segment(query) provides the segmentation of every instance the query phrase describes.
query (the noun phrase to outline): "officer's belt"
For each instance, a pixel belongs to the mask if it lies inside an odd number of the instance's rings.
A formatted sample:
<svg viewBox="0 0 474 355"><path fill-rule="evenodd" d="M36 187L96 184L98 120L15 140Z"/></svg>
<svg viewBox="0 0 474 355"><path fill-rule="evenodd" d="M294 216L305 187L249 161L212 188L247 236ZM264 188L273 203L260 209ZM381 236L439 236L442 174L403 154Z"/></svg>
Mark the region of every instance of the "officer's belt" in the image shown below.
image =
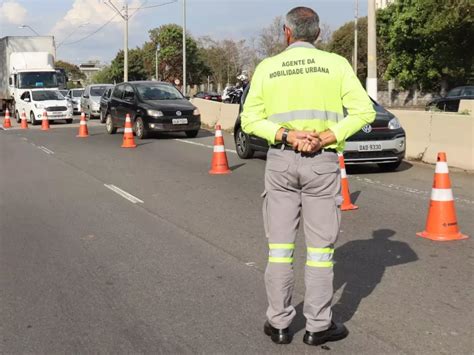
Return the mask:
<svg viewBox="0 0 474 355"><path fill-rule="evenodd" d="M292 146L286 145L282 143L278 143L280 144L270 145L271 150L272 149L278 149L289 150L294 151L294 148ZM336 150L332 148L324 148L320 150L316 153L327 152L337 153L337 150Z"/></svg>

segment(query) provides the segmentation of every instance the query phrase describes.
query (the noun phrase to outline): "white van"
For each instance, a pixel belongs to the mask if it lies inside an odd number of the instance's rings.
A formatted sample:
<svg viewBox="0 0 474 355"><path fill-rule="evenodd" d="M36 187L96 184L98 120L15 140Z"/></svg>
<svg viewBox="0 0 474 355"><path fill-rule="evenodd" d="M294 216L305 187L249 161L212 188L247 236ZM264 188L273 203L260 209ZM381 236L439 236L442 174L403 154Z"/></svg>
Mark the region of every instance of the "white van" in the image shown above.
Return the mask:
<svg viewBox="0 0 474 355"><path fill-rule="evenodd" d="M25 91L21 96L20 99L16 101L15 110L15 117L18 123L21 121L21 115L24 110L27 120L33 125L39 124L41 121L43 116L43 112L46 111L50 121L60 120L64 120L68 123L72 123L73 119L73 110L72 103L68 100L57 90L49 90L34 89Z"/></svg>

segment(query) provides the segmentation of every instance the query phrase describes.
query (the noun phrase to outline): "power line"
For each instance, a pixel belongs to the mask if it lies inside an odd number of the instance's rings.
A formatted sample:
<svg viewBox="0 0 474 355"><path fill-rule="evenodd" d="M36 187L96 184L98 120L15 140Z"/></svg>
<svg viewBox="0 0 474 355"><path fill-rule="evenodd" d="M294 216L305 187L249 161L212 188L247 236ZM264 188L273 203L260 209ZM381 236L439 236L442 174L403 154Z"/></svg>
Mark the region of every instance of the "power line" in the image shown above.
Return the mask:
<svg viewBox="0 0 474 355"><path fill-rule="evenodd" d="M110 23L111 23L118 14L116 14L110 18L107 22L91 33L78 40L72 42L66 43L61 44L64 45L69 45L77 43L82 41L92 36L100 31Z"/></svg>
<svg viewBox="0 0 474 355"><path fill-rule="evenodd" d="M144 6L147 2L146 0L144 4L144 5L141 6L137 8L128 8L136 11L129 17L131 17L137 12L140 10L145 9L154 8L163 6L168 5L174 3L175 3L179 0L173 0L164 3L152 5Z"/></svg>

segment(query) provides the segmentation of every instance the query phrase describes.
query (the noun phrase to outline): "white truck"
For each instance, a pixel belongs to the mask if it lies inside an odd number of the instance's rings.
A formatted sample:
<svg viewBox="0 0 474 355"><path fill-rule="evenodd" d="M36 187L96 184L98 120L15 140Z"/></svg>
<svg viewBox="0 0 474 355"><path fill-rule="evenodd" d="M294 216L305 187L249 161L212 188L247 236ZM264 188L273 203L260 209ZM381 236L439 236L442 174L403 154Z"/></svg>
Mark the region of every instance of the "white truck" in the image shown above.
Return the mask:
<svg viewBox="0 0 474 355"><path fill-rule="evenodd" d="M25 90L38 89L58 89L57 73L54 67L55 44L53 36L7 36L0 39L0 109L8 108L11 112L15 112L15 103L21 96Z"/></svg>

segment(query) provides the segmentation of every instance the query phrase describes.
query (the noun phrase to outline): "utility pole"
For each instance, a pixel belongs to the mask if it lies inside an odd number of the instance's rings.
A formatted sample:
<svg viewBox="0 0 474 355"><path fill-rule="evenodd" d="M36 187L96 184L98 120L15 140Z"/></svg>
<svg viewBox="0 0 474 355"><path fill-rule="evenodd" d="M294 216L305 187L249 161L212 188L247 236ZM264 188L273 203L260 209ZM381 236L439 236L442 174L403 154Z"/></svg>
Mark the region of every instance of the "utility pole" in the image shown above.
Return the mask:
<svg viewBox="0 0 474 355"><path fill-rule="evenodd" d="M124 74L124 82L128 82L128 22L129 18L128 13L128 2L129 1L125 0L124 11L124 17L123 15L124 23Z"/></svg>
<svg viewBox="0 0 474 355"><path fill-rule="evenodd" d="M367 77L366 88L369 95L377 102L377 69L376 46L376 13L375 0L368 0L368 54L367 73Z"/></svg>
<svg viewBox="0 0 474 355"><path fill-rule="evenodd" d="M160 44L158 43L156 47L155 58L155 75L156 81L159 81L159 59L158 57L160 49Z"/></svg>
<svg viewBox="0 0 474 355"><path fill-rule="evenodd" d="M108 0L108 1L104 3L117 13L124 21L124 82L128 82L128 23L129 19L128 10L128 0L124 0L124 13L116 7L112 0Z"/></svg>
<svg viewBox="0 0 474 355"><path fill-rule="evenodd" d="M187 75L186 70L186 0L183 0L183 32L182 41L183 51L182 49L183 55L183 83L182 81L183 87L183 95L186 96L187 87L187 83L186 76Z"/></svg>
<svg viewBox="0 0 474 355"><path fill-rule="evenodd" d="M353 69L357 76L358 53L358 0L356 0L355 3L355 9L354 28L354 42L353 61Z"/></svg>

